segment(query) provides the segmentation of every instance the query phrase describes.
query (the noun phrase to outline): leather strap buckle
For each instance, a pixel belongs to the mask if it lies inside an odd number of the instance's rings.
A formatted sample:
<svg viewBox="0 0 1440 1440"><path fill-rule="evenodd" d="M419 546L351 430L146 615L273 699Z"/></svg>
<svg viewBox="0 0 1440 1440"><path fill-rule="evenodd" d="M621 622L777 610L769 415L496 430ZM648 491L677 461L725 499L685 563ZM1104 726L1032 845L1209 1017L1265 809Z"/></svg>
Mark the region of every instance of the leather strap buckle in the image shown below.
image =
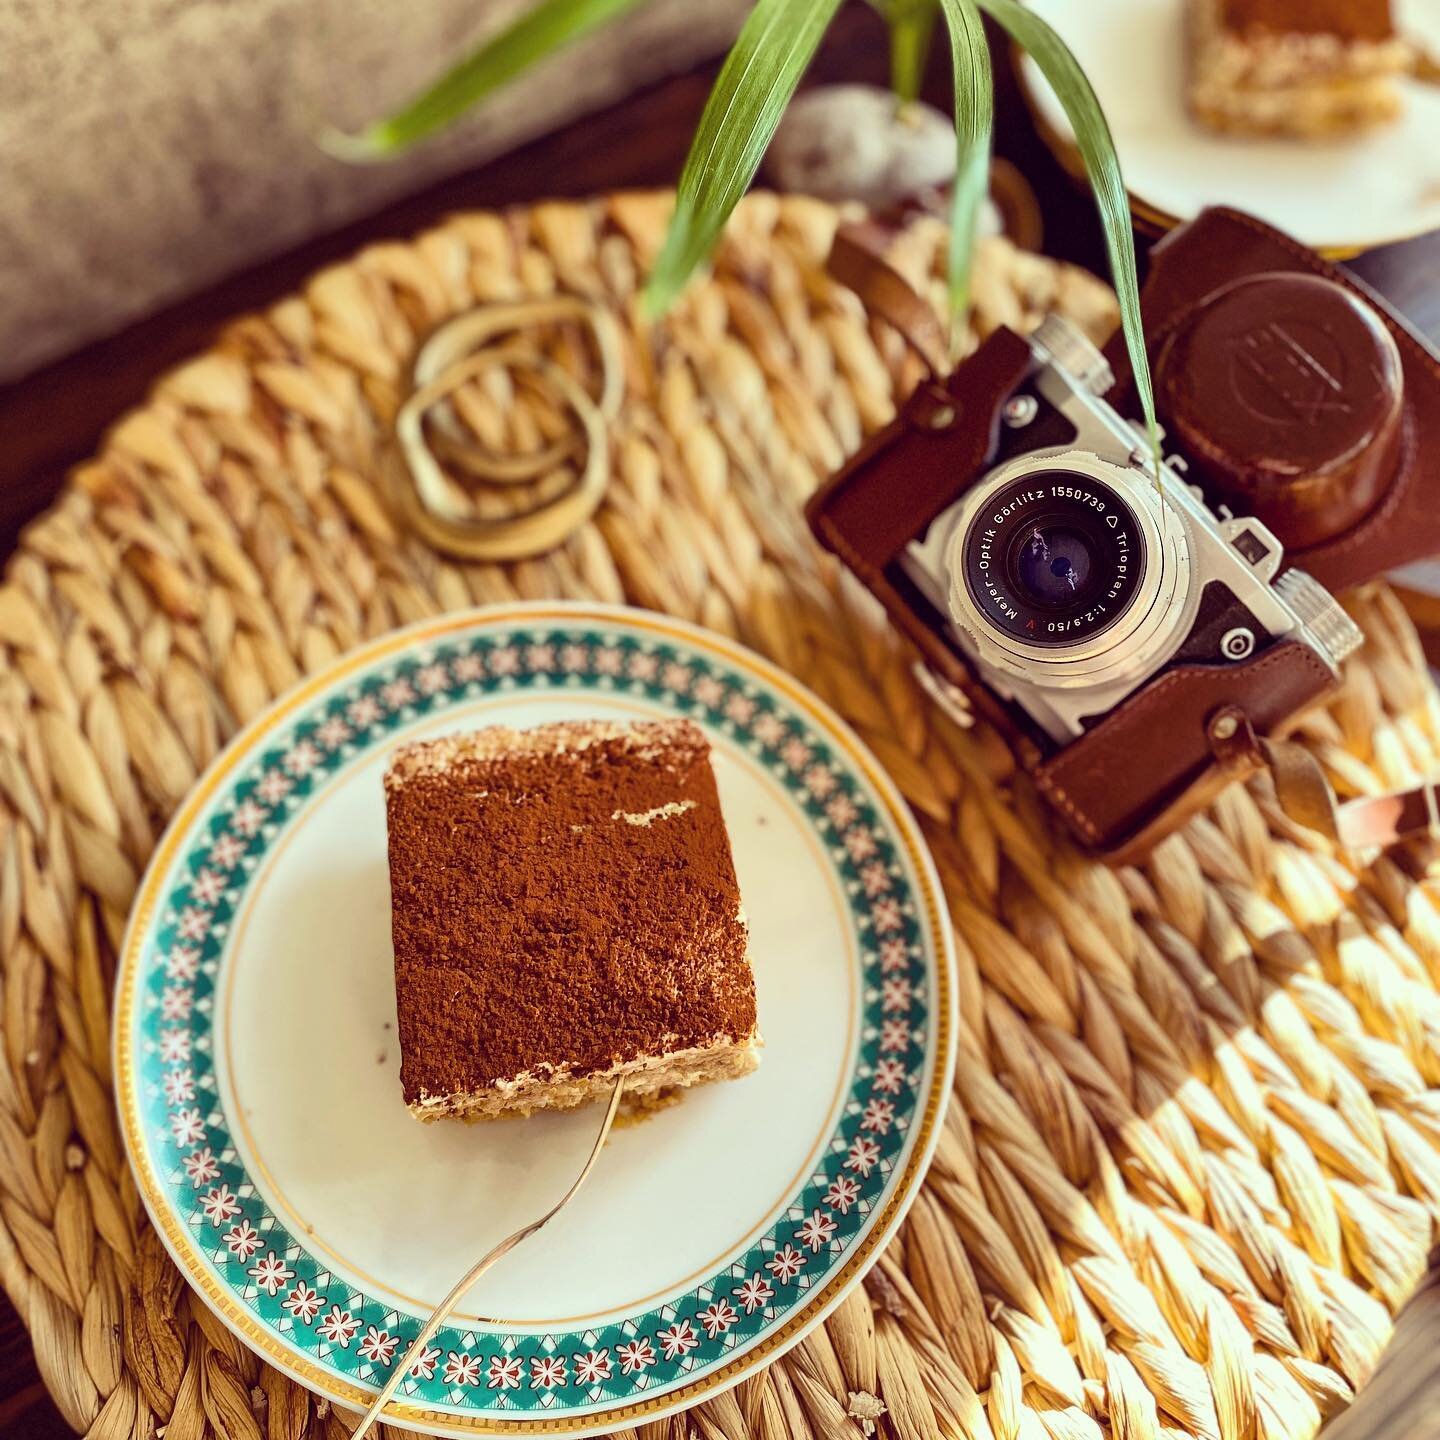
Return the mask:
<svg viewBox="0 0 1440 1440"><path fill-rule="evenodd" d="M1230 704L1221 707L1211 716L1207 725L1207 740L1216 763L1228 774L1238 778L1262 768L1265 762L1260 740L1247 713L1238 705Z"/></svg>

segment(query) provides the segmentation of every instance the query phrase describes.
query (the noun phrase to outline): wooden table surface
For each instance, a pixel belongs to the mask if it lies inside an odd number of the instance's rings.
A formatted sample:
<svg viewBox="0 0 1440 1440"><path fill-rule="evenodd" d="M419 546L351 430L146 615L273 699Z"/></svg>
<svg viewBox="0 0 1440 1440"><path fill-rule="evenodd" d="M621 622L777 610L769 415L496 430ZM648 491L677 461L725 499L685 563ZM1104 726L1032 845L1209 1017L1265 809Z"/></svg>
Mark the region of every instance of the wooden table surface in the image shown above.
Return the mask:
<svg viewBox="0 0 1440 1440"><path fill-rule="evenodd" d="M223 282L0 392L0 559L11 554L21 527L49 504L70 466L93 453L106 427L138 401L164 370L205 347L227 319L279 299L319 268L375 240L409 236L452 211L674 183L716 68L714 64L654 86L595 116ZM1440 1346L1440 1285L1431 1282L1402 1317L1394 1351L1405 1372L1368 1389L1333 1433L1407 1440L1440 1432ZM1007 65L997 66L997 154L1015 163L1036 190L1045 220L1045 251L1104 272L1103 244L1090 200L1057 164L1035 132ZM0 1436L26 1440L64 1440L71 1432L52 1405L36 1372L25 1329L12 1307L0 1295ZM1351 267L1433 340L1440 344L1440 236L1439 232L1362 256ZM887 63L883 28L869 7L852 3L835 22L810 73L809 81L859 80L885 84ZM927 99L948 108L949 82L942 53L935 54L927 81Z"/></svg>

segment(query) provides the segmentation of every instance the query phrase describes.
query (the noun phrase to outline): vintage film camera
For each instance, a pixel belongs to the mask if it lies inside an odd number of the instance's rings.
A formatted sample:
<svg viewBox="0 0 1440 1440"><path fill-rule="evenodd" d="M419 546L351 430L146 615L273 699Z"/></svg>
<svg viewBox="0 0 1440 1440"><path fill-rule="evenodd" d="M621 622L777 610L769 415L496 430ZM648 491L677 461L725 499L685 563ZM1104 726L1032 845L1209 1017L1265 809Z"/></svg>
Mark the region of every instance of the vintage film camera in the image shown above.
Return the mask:
<svg viewBox="0 0 1440 1440"><path fill-rule="evenodd" d="M1422 456L1440 461L1440 361L1356 282L1289 239L1238 212L1209 211L1156 247L1143 299L1151 364L1165 435L1165 462L1157 478L1118 336L1103 354L1065 320L1050 316L1028 340L1002 328L953 372L918 388L898 417L815 495L807 513L818 538L856 572L923 652L928 685L943 703L957 693L1000 728L1037 786L1084 846L1119 860L1139 855L1228 783L1269 760L1269 741L1338 685L1341 664L1363 639L1332 592L1440 548L1440 506L1423 495ZM910 318L891 271L871 286L860 267L861 296L903 327ZM1394 827L1433 815L1433 790L1396 806Z"/></svg>

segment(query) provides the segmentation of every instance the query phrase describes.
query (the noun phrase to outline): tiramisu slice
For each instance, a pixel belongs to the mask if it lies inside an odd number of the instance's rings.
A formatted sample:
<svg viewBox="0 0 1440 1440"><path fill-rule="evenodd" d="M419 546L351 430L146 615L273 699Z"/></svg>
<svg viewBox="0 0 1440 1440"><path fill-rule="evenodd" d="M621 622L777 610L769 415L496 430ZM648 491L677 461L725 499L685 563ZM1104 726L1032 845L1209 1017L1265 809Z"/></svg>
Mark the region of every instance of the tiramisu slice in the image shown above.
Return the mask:
<svg viewBox="0 0 1440 1440"><path fill-rule="evenodd" d="M1388 0L1186 0L1189 56L1188 93L1192 114L1207 126L1226 133L1324 139L1362 131L1397 117L1402 103L1394 80L1411 65L1411 50L1394 29Z"/></svg>
<svg viewBox="0 0 1440 1440"><path fill-rule="evenodd" d="M424 1121L444 1116L483 1117L573 1106L607 1096L617 1075L625 1075L627 1104L696 1083L744 1075L758 1064L755 987L733 861L704 734L688 720L638 723L574 722L520 731L499 727L407 745L395 753L385 778L402 1085L407 1106Z"/></svg>

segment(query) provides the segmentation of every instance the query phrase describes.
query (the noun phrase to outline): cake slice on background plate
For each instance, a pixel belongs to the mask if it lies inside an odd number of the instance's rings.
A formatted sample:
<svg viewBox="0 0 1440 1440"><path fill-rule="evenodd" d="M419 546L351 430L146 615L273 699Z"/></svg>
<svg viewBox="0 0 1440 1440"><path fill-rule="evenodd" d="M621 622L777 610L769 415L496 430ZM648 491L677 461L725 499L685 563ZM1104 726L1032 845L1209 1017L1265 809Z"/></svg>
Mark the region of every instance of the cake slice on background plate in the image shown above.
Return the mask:
<svg viewBox="0 0 1440 1440"><path fill-rule="evenodd" d="M1186 0L1187 88L1189 107L1198 121L1220 132L1242 135L1285 135L1309 139L1329 139L1364 131L1399 117L1402 100L1394 81L1414 63L1410 46L1396 33L1389 0Z"/></svg>
<svg viewBox="0 0 1440 1440"><path fill-rule="evenodd" d="M579 721L521 731L497 727L405 745L394 754L385 777L401 1076L406 1104L423 1121L451 1115L478 1118L573 1106L608 1097L617 1076L626 1076L625 1106L643 1109L685 1086L744 1075L759 1063L755 986L735 869L704 733L689 720L626 723Z"/></svg>

